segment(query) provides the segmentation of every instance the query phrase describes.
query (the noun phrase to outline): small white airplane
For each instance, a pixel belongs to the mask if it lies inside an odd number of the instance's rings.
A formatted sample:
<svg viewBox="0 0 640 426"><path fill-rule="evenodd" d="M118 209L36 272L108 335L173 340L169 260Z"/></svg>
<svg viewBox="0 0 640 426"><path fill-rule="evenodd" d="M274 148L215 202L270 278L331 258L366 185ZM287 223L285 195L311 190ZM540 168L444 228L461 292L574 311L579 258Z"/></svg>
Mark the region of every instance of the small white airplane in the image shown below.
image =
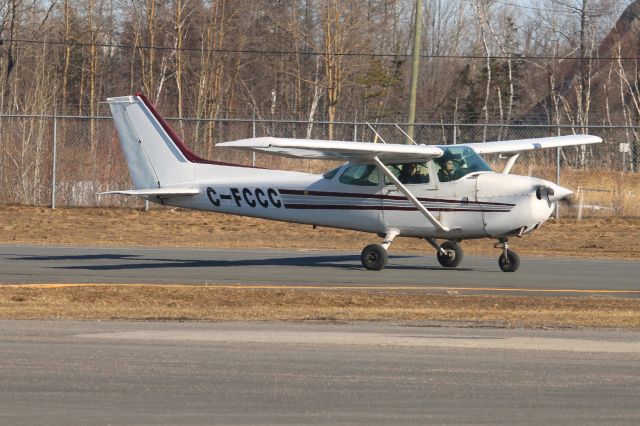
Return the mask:
<svg viewBox="0 0 640 426"><path fill-rule="evenodd" d="M164 205L375 233L385 240L380 244L367 245L362 251L361 262L367 270L382 270L387 262L387 251L397 236L425 239L435 249L439 264L449 268L458 266L463 259L462 239L497 238L496 248L500 248L499 267L506 272L516 271L520 263L519 256L509 248L508 238L535 230L551 215L557 202L569 196L572 192L551 182L532 177L508 174L520 153L536 149L600 143L600 137L579 135L453 145L412 145L262 137L222 143L216 145L297 158L336 160L347 160L345 164L321 175L306 173L265 169L205 160L192 153L159 114L143 94L108 99L135 189L100 193L132 195ZM494 172L479 154L508 154L508 159L501 173Z"/></svg>

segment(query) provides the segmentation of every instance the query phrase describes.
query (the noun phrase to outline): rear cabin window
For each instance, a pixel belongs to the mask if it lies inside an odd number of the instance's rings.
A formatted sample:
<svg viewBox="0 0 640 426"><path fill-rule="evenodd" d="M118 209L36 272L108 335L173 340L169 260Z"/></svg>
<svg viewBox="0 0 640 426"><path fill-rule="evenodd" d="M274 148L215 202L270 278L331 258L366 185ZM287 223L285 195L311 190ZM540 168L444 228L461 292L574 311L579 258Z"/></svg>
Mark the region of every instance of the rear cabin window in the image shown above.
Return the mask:
<svg viewBox="0 0 640 426"><path fill-rule="evenodd" d="M344 173L339 177L339 182L350 185L367 186L377 186L379 183L379 176L377 167L373 165L354 165L347 168Z"/></svg>

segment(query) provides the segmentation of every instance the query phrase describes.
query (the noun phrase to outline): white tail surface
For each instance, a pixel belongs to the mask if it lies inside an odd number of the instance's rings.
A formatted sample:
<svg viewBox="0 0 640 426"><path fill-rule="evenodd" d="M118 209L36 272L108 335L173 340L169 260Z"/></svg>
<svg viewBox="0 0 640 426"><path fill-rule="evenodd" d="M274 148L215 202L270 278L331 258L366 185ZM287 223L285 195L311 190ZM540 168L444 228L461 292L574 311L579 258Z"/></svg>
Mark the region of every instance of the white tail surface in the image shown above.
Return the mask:
<svg viewBox="0 0 640 426"><path fill-rule="evenodd" d="M192 153L183 150L184 146L170 128L155 111L151 105L142 95L108 98L108 100L121 144L130 172L134 187L138 189L160 188L160 187L193 181L195 164L186 156Z"/></svg>

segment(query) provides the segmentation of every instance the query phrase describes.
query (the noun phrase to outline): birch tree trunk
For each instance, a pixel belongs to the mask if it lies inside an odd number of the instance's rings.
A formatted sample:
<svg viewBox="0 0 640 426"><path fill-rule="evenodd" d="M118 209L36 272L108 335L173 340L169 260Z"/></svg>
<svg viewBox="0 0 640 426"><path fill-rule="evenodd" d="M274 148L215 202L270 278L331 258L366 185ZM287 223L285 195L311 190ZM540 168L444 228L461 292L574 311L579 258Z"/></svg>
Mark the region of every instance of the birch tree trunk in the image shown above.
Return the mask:
<svg viewBox="0 0 640 426"><path fill-rule="evenodd" d="M324 43L325 50L323 55L326 84L327 111L329 124L328 131L328 136L329 140L333 140L334 136L334 124L336 113L336 108L339 100L342 81L342 68L343 38L343 29L340 22L340 16L337 0L330 0L324 9L322 16L323 21Z"/></svg>

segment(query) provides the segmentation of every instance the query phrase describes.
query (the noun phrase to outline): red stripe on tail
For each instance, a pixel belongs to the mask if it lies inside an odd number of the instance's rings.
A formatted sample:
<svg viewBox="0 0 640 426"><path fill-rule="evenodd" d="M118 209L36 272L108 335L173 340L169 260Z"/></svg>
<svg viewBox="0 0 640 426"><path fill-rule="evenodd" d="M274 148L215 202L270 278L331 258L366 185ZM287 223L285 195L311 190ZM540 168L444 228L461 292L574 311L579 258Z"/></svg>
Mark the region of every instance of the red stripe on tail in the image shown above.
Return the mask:
<svg viewBox="0 0 640 426"><path fill-rule="evenodd" d="M157 111L154 106L144 94L139 92L134 95L141 99L172 140L176 146L190 162L195 163L240 167L254 168L255 167L231 163L221 162L209 160L200 157L191 151L182 140L175 132L172 128Z"/></svg>

